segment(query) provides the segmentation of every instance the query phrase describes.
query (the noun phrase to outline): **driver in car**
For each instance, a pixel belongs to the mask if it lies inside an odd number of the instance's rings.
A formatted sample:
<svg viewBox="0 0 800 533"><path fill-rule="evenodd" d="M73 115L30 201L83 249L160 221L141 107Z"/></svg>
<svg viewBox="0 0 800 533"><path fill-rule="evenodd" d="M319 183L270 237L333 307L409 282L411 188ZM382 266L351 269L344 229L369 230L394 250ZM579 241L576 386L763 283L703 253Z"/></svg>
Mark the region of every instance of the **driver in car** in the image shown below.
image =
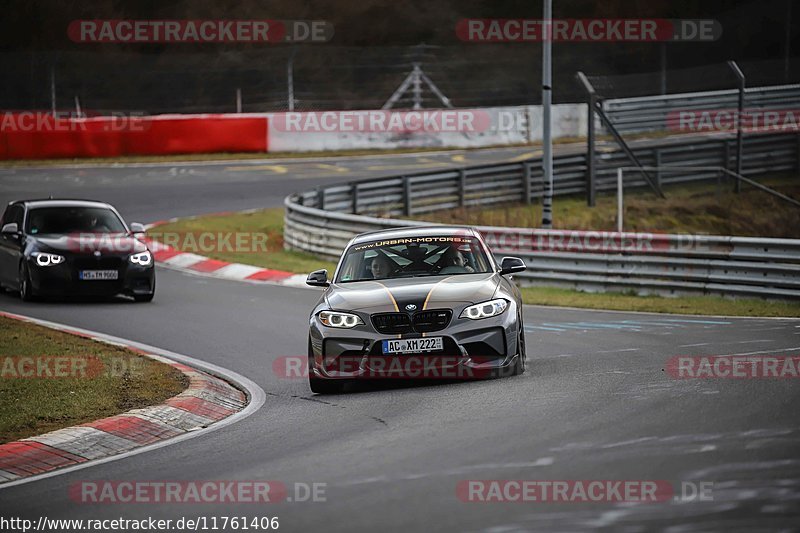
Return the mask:
<svg viewBox="0 0 800 533"><path fill-rule="evenodd" d="M387 278L390 274L392 270L389 259L383 255L378 255L372 260L371 267L371 272L374 279L378 279Z"/></svg>
<svg viewBox="0 0 800 533"><path fill-rule="evenodd" d="M450 247L444 253L441 261L442 269L451 266L460 267L471 273L475 271L469 264L462 252L454 247Z"/></svg>

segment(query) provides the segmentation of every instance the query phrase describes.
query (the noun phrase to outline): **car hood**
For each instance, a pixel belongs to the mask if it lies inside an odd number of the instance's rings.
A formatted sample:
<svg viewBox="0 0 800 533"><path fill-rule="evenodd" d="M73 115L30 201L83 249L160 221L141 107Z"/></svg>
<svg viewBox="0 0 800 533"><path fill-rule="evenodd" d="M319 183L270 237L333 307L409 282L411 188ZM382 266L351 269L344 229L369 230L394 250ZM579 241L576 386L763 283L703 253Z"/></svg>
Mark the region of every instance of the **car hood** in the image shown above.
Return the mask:
<svg viewBox="0 0 800 533"><path fill-rule="evenodd" d="M341 283L332 285L326 296L327 302L331 309L343 311L363 310L370 313L400 311L406 310L406 305L415 305L417 310L443 308L452 308L489 300L495 294L499 280L499 274L492 273L446 276L406 278Z"/></svg>
<svg viewBox="0 0 800 533"><path fill-rule="evenodd" d="M79 254L86 254L98 251L105 255L124 256L145 251L147 248L145 244L132 236L124 234L76 234L72 235L38 235L33 237L39 248L44 251L61 252Z"/></svg>

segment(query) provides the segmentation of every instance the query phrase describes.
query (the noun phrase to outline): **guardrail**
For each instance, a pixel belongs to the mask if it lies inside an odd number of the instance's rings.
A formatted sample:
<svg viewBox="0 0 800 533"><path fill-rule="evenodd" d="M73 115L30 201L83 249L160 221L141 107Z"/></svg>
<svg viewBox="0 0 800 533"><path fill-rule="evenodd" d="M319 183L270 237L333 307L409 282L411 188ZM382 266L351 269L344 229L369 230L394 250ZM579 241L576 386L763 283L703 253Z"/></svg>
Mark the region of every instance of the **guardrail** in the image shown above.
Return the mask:
<svg viewBox="0 0 800 533"><path fill-rule="evenodd" d="M539 230L515 228L479 227L497 256L516 255L525 259L529 269L517 276L522 284L542 284L596 291L629 289L641 294L709 294L800 299L800 240L709 236ZM361 232L431 223L396 219L459 206L497 205L512 202L531 202L542 195L543 183L540 160L487 165L405 175L324 187L286 197L284 240L286 248L308 252L327 258L337 258L350 238ZM735 138L718 136L689 139L663 139L654 143L641 143L633 149L643 164L656 166L677 165L732 167L735 153ZM757 174L800 169L800 135L794 134L757 135L746 139L743 164L746 174ZM586 161L585 154L563 154L554 158L554 194L580 194L586 190ZM614 190L617 168L630 164L621 152L600 152L597 173L597 190ZM688 175L655 174L662 184L715 179L719 173L711 170ZM626 175L625 189L646 185L643 177Z"/></svg>
<svg viewBox="0 0 800 533"><path fill-rule="evenodd" d="M738 105L738 89L727 90L616 99L603 100L603 107L616 129L621 133L637 133L668 130L668 117L671 112L698 110L736 110ZM790 109L795 110L800 103L800 85L786 85L782 86L745 88L745 108L750 109Z"/></svg>

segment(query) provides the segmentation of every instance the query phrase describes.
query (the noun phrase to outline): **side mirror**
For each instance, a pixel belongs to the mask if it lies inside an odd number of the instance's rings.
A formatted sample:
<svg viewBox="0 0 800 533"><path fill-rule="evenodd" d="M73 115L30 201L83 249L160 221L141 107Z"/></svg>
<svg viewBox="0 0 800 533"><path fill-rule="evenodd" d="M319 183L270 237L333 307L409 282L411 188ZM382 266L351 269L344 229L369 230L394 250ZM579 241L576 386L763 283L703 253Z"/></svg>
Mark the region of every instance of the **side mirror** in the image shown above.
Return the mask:
<svg viewBox="0 0 800 533"><path fill-rule="evenodd" d="M327 271L326 269L322 269L313 272L309 274L306 281L307 285L319 287L326 287L330 286L330 282L328 280Z"/></svg>
<svg viewBox="0 0 800 533"><path fill-rule="evenodd" d="M130 232L134 234L145 233L145 228L143 224L139 223L131 223L129 227L130 227Z"/></svg>
<svg viewBox="0 0 800 533"><path fill-rule="evenodd" d="M515 257L503 257L501 264L501 275L511 274L525 271L527 268L523 260L519 258Z"/></svg>
<svg viewBox="0 0 800 533"><path fill-rule="evenodd" d="M2 234L17 235L19 232L18 224L16 223L9 223L4 225L3 224L2 231L1 229Z"/></svg>

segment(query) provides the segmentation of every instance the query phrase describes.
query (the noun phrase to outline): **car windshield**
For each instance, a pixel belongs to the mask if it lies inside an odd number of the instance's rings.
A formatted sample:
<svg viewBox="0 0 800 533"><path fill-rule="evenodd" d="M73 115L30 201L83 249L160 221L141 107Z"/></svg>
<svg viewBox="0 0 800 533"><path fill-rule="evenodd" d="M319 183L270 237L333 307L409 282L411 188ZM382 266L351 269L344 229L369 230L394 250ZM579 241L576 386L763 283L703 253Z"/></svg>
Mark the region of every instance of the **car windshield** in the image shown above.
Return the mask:
<svg viewBox="0 0 800 533"><path fill-rule="evenodd" d="M491 271L491 265L479 240L469 236L425 236L375 241L353 245L346 252L337 281L342 283L393 278L487 273Z"/></svg>
<svg viewBox="0 0 800 533"><path fill-rule="evenodd" d="M33 235L40 234L96 233L126 233L126 228L116 213L109 209L97 207L44 207L32 209L29 213L26 224L26 232Z"/></svg>

